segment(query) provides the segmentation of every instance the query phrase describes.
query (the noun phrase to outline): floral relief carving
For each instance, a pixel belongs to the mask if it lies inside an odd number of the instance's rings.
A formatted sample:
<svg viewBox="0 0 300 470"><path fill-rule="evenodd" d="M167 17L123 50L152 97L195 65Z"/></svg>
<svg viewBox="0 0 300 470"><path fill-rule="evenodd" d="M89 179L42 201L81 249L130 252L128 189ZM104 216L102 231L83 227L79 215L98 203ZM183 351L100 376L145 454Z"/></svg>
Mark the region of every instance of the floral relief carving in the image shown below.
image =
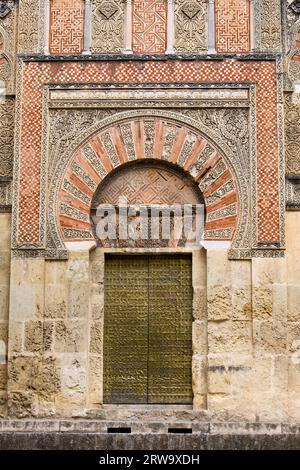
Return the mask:
<svg viewBox="0 0 300 470"><path fill-rule="evenodd" d="M124 0L112 0L108 1L98 0L94 0L92 4L92 48L93 52L118 52L122 50L124 41Z"/></svg>
<svg viewBox="0 0 300 470"><path fill-rule="evenodd" d="M179 51L198 52L207 49L208 37L208 2L205 0L200 1L186 0L175 0L175 48Z"/></svg>
<svg viewBox="0 0 300 470"><path fill-rule="evenodd" d="M262 3L261 33L261 49L266 50L270 49L272 50L279 49L281 45L281 2L277 0L264 0Z"/></svg>

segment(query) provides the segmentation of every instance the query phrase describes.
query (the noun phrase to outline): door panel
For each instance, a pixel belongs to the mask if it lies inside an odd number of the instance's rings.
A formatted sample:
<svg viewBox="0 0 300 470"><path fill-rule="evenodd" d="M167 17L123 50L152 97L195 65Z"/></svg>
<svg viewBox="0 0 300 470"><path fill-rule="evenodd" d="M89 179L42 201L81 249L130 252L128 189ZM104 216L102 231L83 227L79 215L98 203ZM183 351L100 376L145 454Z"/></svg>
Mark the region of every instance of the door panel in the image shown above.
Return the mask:
<svg viewBox="0 0 300 470"><path fill-rule="evenodd" d="M165 256L113 256L106 258L105 277L104 359L104 403L167 403L192 403L191 371L192 353L192 277L191 258L185 255L169 255Z"/></svg>
<svg viewBox="0 0 300 470"><path fill-rule="evenodd" d="M104 403L147 403L148 335L148 265L143 257L135 256L119 256L106 258L105 275L105 310L104 333Z"/></svg>
<svg viewBox="0 0 300 470"><path fill-rule="evenodd" d="M191 259L186 256L170 256L156 257L149 257L149 334L148 403L192 403L191 373L192 351L192 280Z"/></svg>

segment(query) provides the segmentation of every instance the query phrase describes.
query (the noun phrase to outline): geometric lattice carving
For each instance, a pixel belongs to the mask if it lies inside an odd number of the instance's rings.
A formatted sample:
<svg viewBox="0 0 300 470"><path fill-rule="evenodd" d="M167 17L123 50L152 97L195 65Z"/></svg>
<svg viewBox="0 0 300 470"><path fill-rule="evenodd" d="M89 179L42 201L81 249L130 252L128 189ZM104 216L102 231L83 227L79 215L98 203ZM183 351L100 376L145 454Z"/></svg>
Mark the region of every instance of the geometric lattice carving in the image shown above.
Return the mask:
<svg viewBox="0 0 300 470"><path fill-rule="evenodd" d="M74 54L82 52L83 47L84 27L84 0L51 0L50 19L50 37L49 44L50 52L54 54Z"/></svg>
<svg viewBox="0 0 300 470"><path fill-rule="evenodd" d="M94 136L78 150L69 164L62 182L58 204L58 211L63 240L91 239L92 229L88 218L96 188L101 182L104 174L109 175L113 169L129 161L148 159L162 160L175 164L190 174L201 190L205 201L207 216L205 239L232 240L236 229L239 198L233 176L220 152L197 133L174 123L148 117L144 119L129 121L114 126ZM129 203L144 203L148 204L196 202L193 186L188 186L186 179L181 180L173 174L163 175L161 170L143 168L132 170L104 184L103 194L99 191L99 199L96 193L96 203L105 202L118 204L118 196L125 196ZM101 173L92 162L95 158L102 169Z"/></svg>
<svg viewBox="0 0 300 470"><path fill-rule="evenodd" d="M102 1L104 0L95 0L92 5L93 10L92 21L92 52L120 52L124 46L124 10L125 2L118 0Z"/></svg>
<svg viewBox="0 0 300 470"><path fill-rule="evenodd" d="M249 0L216 0L215 8L216 16L215 20L216 24L215 28L216 34L216 48L218 52L246 52L250 50L250 4Z"/></svg>
<svg viewBox="0 0 300 470"><path fill-rule="evenodd" d="M175 48L177 51L198 52L207 49L208 35L208 19L207 15L208 9L207 10L208 2L205 0L200 1L192 0L175 0L174 4L175 6Z"/></svg>
<svg viewBox="0 0 300 470"><path fill-rule="evenodd" d="M133 0L133 29L132 48L135 53L164 53L166 50L166 38L167 16L167 2L164 0L159 1L155 0L150 0L146 1L142 0Z"/></svg>

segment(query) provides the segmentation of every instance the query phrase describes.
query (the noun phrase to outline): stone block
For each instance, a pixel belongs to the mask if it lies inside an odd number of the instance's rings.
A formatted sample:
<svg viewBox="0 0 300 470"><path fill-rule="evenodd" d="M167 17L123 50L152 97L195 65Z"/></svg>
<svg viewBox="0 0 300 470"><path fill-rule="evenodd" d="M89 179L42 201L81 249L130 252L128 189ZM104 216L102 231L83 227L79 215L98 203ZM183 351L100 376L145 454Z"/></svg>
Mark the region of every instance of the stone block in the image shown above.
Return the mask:
<svg viewBox="0 0 300 470"><path fill-rule="evenodd" d="M11 214L0 213L0 250L10 250L11 242Z"/></svg>
<svg viewBox="0 0 300 470"><path fill-rule="evenodd" d="M102 322L96 322L98 323L93 323L91 324L90 335L90 353L93 354L97 354L102 355L103 353L103 326Z"/></svg>
<svg viewBox="0 0 300 470"><path fill-rule="evenodd" d="M218 285L230 284L229 280L231 279L231 261L228 260L228 250L207 250L207 284L208 288Z"/></svg>
<svg viewBox="0 0 300 470"><path fill-rule="evenodd" d="M286 324L279 321L271 320L265 320L261 321L253 320L253 341L255 353L257 355L269 353L276 354L282 354L286 352L287 346L287 331Z"/></svg>
<svg viewBox="0 0 300 470"><path fill-rule="evenodd" d="M206 355L207 353L207 325L205 321L199 321L197 320L193 322L192 329L193 354L198 355Z"/></svg>
<svg viewBox="0 0 300 470"><path fill-rule="evenodd" d="M5 251L1 250L0 253L0 284L5 285L9 285L10 281L10 272L11 258L11 254L9 250Z"/></svg>
<svg viewBox="0 0 300 470"><path fill-rule="evenodd" d="M87 347L87 321L72 320L64 321L57 321L55 325L55 341L54 348L55 352L67 353L76 352L82 352L86 351Z"/></svg>
<svg viewBox="0 0 300 470"><path fill-rule="evenodd" d="M273 291L272 286L268 287L253 287L252 296L252 300L253 318L262 320L264 319L271 318L273 313Z"/></svg>
<svg viewBox="0 0 300 470"><path fill-rule="evenodd" d="M299 285L296 284L287 286L287 317L289 321L300 321L300 275L299 277Z"/></svg>
<svg viewBox="0 0 300 470"><path fill-rule="evenodd" d="M229 320L232 316L232 306L231 291L230 286L222 285L214 286L208 286L207 293L207 314L208 320L215 320L213 321L222 320Z"/></svg>
<svg viewBox="0 0 300 470"><path fill-rule="evenodd" d="M7 389L7 364L5 363L0 363L0 390L2 391Z"/></svg>
<svg viewBox="0 0 300 470"><path fill-rule="evenodd" d="M103 401L103 358L100 356L90 356L89 359L89 393L88 397L91 407L96 405L100 405Z"/></svg>
<svg viewBox="0 0 300 470"><path fill-rule="evenodd" d="M206 287L207 282L206 261L206 252L203 248L202 250L193 252L193 268L192 266L193 271L192 275L193 279L193 286L196 287Z"/></svg>
<svg viewBox="0 0 300 470"><path fill-rule="evenodd" d="M38 401L36 396L30 390L26 392L10 392L8 395L8 404L9 416L13 418L13 417L21 419L30 417L30 418L38 416Z"/></svg>
<svg viewBox="0 0 300 470"><path fill-rule="evenodd" d="M69 252L69 259L67 263L67 268L65 274L65 279L70 282L76 282L80 283L89 281L90 274L89 259L89 252Z"/></svg>
<svg viewBox="0 0 300 470"><path fill-rule="evenodd" d="M286 258L252 258L252 282L255 287L262 287L269 286L275 283L278 284L285 284L287 277L286 262Z"/></svg>
<svg viewBox="0 0 300 470"><path fill-rule="evenodd" d="M217 365L213 366L209 365L208 368L207 380L208 382L208 393L213 394L229 394L231 390L231 385L230 374L227 367L223 365Z"/></svg>
<svg viewBox="0 0 300 470"><path fill-rule="evenodd" d="M256 394L254 395L256 403L256 414L259 420L263 422L268 422L279 423L286 422L288 418L288 397L287 393L269 392L262 392L258 390Z"/></svg>
<svg viewBox="0 0 300 470"><path fill-rule="evenodd" d="M251 261L245 260L230 260L231 280L231 285L238 290L241 289L249 289L251 285L252 280L251 279Z"/></svg>
<svg viewBox="0 0 300 470"><path fill-rule="evenodd" d="M62 283L63 284L46 284L45 295L45 318L51 318L64 319L66 315L67 309L68 289L66 284Z"/></svg>
<svg viewBox="0 0 300 470"><path fill-rule="evenodd" d="M9 341L8 346L9 350L9 354L12 355L15 353L20 353L22 350L24 339L24 322L22 322L10 321L9 326Z"/></svg>
<svg viewBox="0 0 300 470"><path fill-rule="evenodd" d="M43 324L43 351L46 352L51 352L53 351L54 343L54 338L55 322L47 321L46 320Z"/></svg>
<svg viewBox="0 0 300 470"><path fill-rule="evenodd" d="M23 356L9 357L8 368L9 391L13 392L34 391L34 383L39 374L40 369L41 357L37 356Z"/></svg>
<svg viewBox="0 0 300 470"><path fill-rule="evenodd" d="M273 284L273 317L279 320L280 321L285 322L287 318L287 287L286 283L282 284L275 284L277 283Z"/></svg>
<svg viewBox="0 0 300 470"><path fill-rule="evenodd" d="M97 249L92 252L91 257L91 281L96 284L105 282L104 281L104 277L105 261L103 253L102 253Z"/></svg>
<svg viewBox="0 0 300 470"><path fill-rule="evenodd" d="M249 353L252 349L252 324L248 321L234 321L229 320L225 321L216 322L208 321L208 349L209 353L222 353L226 352L231 353Z"/></svg>
<svg viewBox="0 0 300 470"><path fill-rule="evenodd" d="M272 391L280 393L288 391L289 385L289 359L287 355L273 356L272 380Z"/></svg>
<svg viewBox="0 0 300 470"><path fill-rule="evenodd" d="M289 393L291 393L298 394L298 398L299 400L300 388L300 361L299 363L295 362L292 358L289 360L288 375L288 379ZM300 407L300 402L299 405Z"/></svg>
<svg viewBox="0 0 300 470"><path fill-rule="evenodd" d="M288 351L291 353L295 353L299 352L299 359L300 357L300 321L296 321L298 322L288 322L287 327L287 339ZM294 357L296 357L296 354L294 354Z"/></svg>
<svg viewBox="0 0 300 470"><path fill-rule="evenodd" d="M25 329L24 346L24 350L28 352L42 352L43 346L43 323L40 321L28 321L30 322L25 322Z"/></svg>
<svg viewBox="0 0 300 470"><path fill-rule="evenodd" d="M86 356L81 354L72 355L64 357L61 365L60 380L61 384L61 388L60 392L63 399L67 401L69 404L76 403L82 403L82 406L85 406L85 402L87 386L87 365Z"/></svg>
<svg viewBox="0 0 300 470"><path fill-rule="evenodd" d="M56 261L50 260L46 260L45 265L45 283L47 286L50 285L57 285L55 284L61 285L65 283L67 281L65 280L67 265L67 260Z"/></svg>
<svg viewBox="0 0 300 470"><path fill-rule="evenodd" d="M244 320L248 321L252 319L252 308L251 287L231 287L232 307L232 313L231 318L234 320Z"/></svg>
<svg viewBox="0 0 300 470"><path fill-rule="evenodd" d="M10 294L9 285L1 285L0 283L0 321L8 321L9 315L9 298Z"/></svg>
<svg viewBox="0 0 300 470"><path fill-rule="evenodd" d="M68 301L67 314L69 318L88 318L89 311L90 293L90 285L85 282L73 282L69 284L69 292Z"/></svg>
<svg viewBox="0 0 300 470"><path fill-rule="evenodd" d="M207 317L207 295L206 288L204 287L194 287L193 290L193 316L195 320L205 320Z"/></svg>
<svg viewBox="0 0 300 470"><path fill-rule="evenodd" d="M207 359L206 356L197 355L194 355L192 361L192 381L193 391L194 395L203 395L207 392L206 391L207 386L206 381Z"/></svg>

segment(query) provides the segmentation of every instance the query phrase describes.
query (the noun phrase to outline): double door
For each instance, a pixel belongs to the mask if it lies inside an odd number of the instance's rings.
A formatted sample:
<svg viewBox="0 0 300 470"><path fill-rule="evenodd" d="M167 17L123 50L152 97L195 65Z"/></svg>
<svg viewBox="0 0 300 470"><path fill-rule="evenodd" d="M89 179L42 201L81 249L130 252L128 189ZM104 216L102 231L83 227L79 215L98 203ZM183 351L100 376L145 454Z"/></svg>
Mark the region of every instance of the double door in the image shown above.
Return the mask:
<svg viewBox="0 0 300 470"><path fill-rule="evenodd" d="M106 258L105 269L104 356L104 403L129 404L188 404L192 402L192 380L191 373L192 351L192 272L191 257L183 255L154 256L110 256Z"/></svg>

